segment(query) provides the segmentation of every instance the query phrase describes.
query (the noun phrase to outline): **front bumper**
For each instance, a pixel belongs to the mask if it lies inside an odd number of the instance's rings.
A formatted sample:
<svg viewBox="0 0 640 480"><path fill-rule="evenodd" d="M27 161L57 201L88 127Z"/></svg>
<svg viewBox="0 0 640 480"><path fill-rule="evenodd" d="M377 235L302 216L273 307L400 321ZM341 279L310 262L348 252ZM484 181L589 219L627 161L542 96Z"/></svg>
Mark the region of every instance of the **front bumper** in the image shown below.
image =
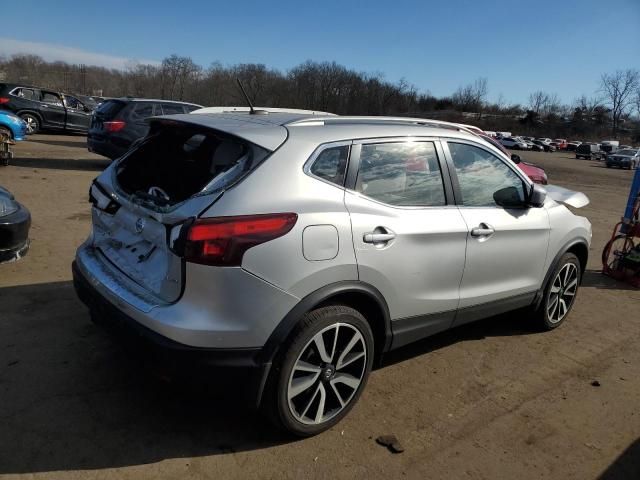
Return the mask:
<svg viewBox="0 0 640 480"><path fill-rule="evenodd" d="M20 258L26 254L29 248L29 240L28 235L31 222L31 217L29 211L22 205L18 203L19 209L15 212L7 216L0 217L0 263L16 260Z"/></svg>
<svg viewBox="0 0 640 480"><path fill-rule="evenodd" d="M139 358L145 366L164 375L186 378L211 387L224 393L233 392L230 396L251 406L258 407L271 363L261 361L262 348L218 349L188 346L170 339L146 327L119 309L110 302L87 280L74 261L72 265L73 281L78 297L88 307L95 322L104 327L119 340L131 354Z"/></svg>

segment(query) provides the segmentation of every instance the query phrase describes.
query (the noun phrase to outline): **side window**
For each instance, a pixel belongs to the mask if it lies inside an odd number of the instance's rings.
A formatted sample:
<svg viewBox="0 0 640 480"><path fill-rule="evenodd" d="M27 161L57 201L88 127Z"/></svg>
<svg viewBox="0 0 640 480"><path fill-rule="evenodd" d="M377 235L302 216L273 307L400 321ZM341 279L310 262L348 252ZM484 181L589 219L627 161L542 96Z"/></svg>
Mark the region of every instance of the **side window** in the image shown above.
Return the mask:
<svg viewBox="0 0 640 480"><path fill-rule="evenodd" d="M444 186L438 158L433 142L398 142L363 145L361 150L360 163L356 186L357 191L371 198L390 205L399 206L442 206L446 204Z"/></svg>
<svg viewBox="0 0 640 480"><path fill-rule="evenodd" d="M42 91L42 102L50 104L59 106L63 106L62 100L61 100L60 96L55 93L52 92Z"/></svg>
<svg viewBox="0 0 640 480"><path fill-rule="evenodd" d="M340 186L344 186L344 181L349 151L349 146L340 146L324 149L318 156L309 170L312 174Z"/></svg>
<svg viewBox="0 0 640 480"><path fill-rule="evenodd" d="M76 98L71 96L65 95L64 99L64 103L67 108L78 110L84 110L84 107L82 103Z"/></svg>
<svg viewBox="0 0 640 480"><path fill-rule="evenodd" d="M149 117L153 116L153 104L149 102L141 102L135 104L133 111L131 113L131 117L132 121L142 121Z"/></svg>
<svg viewBox="0 0 640 480"><path fill-rule="evenodd" d="M523 203L525 199L525 187L522 179L501 160L486 150L467 144L449 142L448 144L456 171L462 195L463 206L498 206L493 196L498 191L511 187L514 195Z"/></svg>
<svg viewBox="0 0 640 480"><path fill-rule="evenodd" d="M181 114L185 113L184 108L182 105L178 104L162 104L162 107L163 115Z"/></svg>

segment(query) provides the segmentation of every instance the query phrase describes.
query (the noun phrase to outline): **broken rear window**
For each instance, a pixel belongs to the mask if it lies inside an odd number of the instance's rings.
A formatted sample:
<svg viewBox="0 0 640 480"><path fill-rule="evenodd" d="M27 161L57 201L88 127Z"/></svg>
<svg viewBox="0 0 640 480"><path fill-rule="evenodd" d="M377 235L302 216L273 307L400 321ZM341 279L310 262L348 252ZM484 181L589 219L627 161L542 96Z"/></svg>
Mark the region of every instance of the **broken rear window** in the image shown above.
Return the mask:
<svg viewBox="0 0 640 480"><path fill-rule="evenodd" d="M132 153L123 158L116 172L118 184L125 192L158 207L170 207L195 195L210 193L226 189L246 175L262 161L270 152L255 145L217 131L192 126L172 123L153 126L150 134Z"/></svg>

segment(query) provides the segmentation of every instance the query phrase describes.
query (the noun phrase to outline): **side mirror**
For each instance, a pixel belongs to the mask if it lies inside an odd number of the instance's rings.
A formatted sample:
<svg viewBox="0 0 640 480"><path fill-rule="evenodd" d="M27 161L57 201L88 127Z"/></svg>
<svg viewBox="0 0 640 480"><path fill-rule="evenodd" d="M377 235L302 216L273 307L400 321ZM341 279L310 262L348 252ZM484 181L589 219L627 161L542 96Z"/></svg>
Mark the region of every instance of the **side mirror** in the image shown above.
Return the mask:
<svg viewBox="0 0 640 480"><path fill-rule="evenodd" d="M506 208L522 208L528 205L526 203L521 197L520 191L518 188L511 186L496 191L493 195L494 200L497 205Z"/></svg>
<svg viewBox="0 0 640 480"><path fill-rule="evenodd" d="M520 156L516 154L512 154L511 156L511 160L516 164L522 163L521 162L521 158Z"/></svg>
<svg viewBox="0 0 640 480"><path fill-rule="evenodd" d="M533 184L529 197L528 201L528 205L535 208L539 208L543 206L546 198L547 193L545 189L541 186L537 184Z"/></svg>

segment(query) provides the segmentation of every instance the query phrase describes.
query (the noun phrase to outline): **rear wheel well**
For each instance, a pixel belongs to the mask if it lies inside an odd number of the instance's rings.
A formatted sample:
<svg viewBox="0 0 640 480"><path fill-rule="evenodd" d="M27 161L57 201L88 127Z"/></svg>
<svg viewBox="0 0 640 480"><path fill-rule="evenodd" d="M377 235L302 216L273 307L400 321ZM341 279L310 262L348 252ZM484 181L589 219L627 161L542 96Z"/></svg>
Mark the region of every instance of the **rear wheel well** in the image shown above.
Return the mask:
<svg viewBox="0 0 640 480"><path fill-rule="evenodd" d="M36 111L30 110L22 110L18 112L15 114L21 117L21 116L25 114L29 114L35 117L39 120L41 125L42 125L43 121L43 116L42 118L41 114Z"/></svg>
<svg viewBox="0 0 640 480"><path fill-rule="evenodd" d="M588 249L586 245L582 243L577 243L569 248L567 251L576 255L580 263L581 271L581 275L583 275L586 269L588 257Z"/></svg>
<svg viewBox="0 0 640 480"><path fill-rule="evenodd" d="M362 292L356 292L350 291L336 294L324 300L320 303L314 306L311 310L332 305L342 305L350 307L361 313L369 324L373 333L375 350L375 357L376 361L380 359L387 346L387 332L385 314L381 305L374 298L367 294Z"/></svg>

